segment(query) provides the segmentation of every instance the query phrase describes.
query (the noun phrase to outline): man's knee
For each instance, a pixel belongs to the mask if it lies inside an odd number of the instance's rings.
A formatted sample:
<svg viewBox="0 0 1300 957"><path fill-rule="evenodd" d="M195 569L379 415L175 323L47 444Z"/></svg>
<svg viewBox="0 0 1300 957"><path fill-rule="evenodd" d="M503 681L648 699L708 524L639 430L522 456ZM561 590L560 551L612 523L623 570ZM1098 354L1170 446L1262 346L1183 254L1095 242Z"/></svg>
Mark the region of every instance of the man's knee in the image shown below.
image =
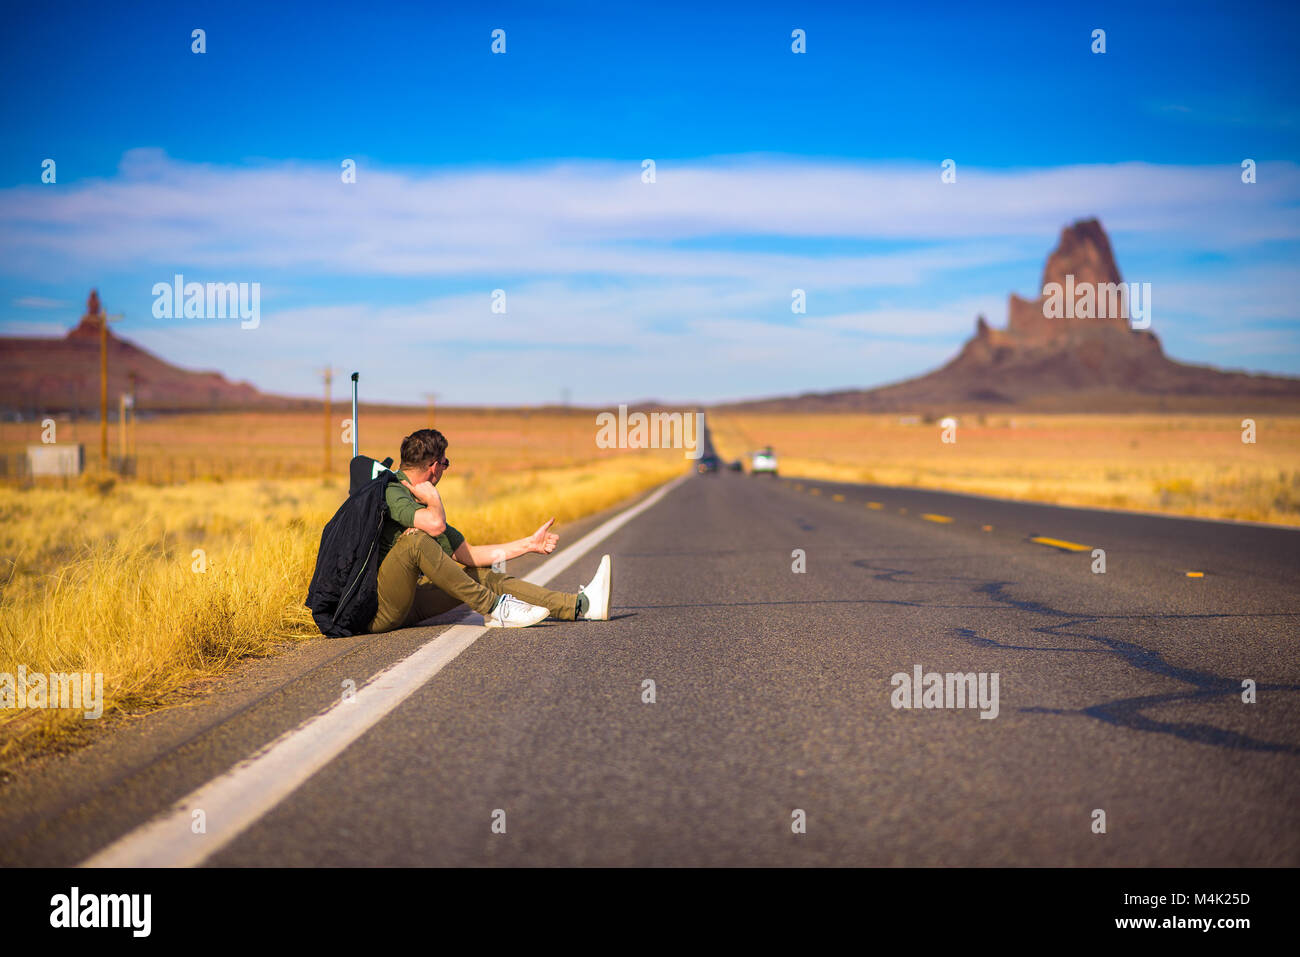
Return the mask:
<svg viewBox="0 0 1300 957"><path fill-rule="evenodd" d="M466 566L464 569L465 573L477 583L489 588L493 590L501 576L487 568L473 566Z"/></svg>
<svg viewBox="0 0 1300 957"><path fill-rule="evenodd" d="M478 580L486 586L494 590L498 589L505 583L511 580L509 576L488 568L475 569L478 573Z"/></svg>

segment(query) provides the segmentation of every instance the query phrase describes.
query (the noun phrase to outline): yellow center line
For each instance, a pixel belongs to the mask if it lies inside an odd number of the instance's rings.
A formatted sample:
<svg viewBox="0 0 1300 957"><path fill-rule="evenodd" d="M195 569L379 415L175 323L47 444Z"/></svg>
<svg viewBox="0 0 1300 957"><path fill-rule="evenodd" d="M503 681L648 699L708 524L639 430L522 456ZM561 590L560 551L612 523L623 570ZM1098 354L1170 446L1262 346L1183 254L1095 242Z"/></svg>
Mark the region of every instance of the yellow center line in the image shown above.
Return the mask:
<svg viewBox="0 0 1300 957"><path fill-rule="evenodd" d="M845 496L842 494L834 494L832 497L833 501L840 502L845 501Z"/></svg>
<svg viewBox="0 0 1300 957"><path fill-rule="evenodd" d="M883 503L875 502L867 502L866 505L869 509L880 510L884 508Z"/></svg>
<svg viewBox="0 0 1300 957"><path fill-rule="evenodd" d="M1187 577L1192 578L1204 578L1204 572L1196 571L1189 571L1185 573Z"/></svg>
<svg viewBox="0 0 1300 957"><path fill-rule="evenodd" d="M987 532L991 532L993 529L993 525L983 525L981 528L982 531Z"/></svg>
<svg viewBox="0 0 1300 957"><path fill-rule="evenodd" d="M932 513L923 513L921 517L926 520L938 523L950 523L954 520L951 517Z"/></svg>
<svg viewBox="0 0 1300 957"><path fill-rule="evenodd" d="M811 494L817 495L821 495L821 488L813 488L809 490Z"/></svg>
<svg viewBox="0 0 1300 957"><path fill-rule="evenodd" d="M1029 540L1036 543L1069 551L1076 552L1089 550L1091 546L1048 537L1034 537Z"/></svg>

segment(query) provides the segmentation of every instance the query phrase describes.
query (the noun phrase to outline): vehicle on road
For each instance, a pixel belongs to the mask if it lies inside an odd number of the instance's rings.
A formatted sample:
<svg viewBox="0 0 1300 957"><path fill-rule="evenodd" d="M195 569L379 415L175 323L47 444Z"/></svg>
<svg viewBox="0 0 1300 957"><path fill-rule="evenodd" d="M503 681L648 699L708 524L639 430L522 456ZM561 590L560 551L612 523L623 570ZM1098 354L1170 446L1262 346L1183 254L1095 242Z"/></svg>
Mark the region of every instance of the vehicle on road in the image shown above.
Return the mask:
<svg viewBox="0 0 1300 957"><path fill-rule="evenodd" d="M729 470L739 472L743 472L743 462L739 459L731 461L728 465Z"/></svg>
<svg viewBox="0 0 1300 957"><path fill-rule="evenodd" d="M752 453L751 462L751 474L756 475L765 474L773 476L777 476L777 458L770 446Z"/></svg>
<svg viewBox="0 0 1300 957"><path fill-rule="evenodd" d="M719 465L719 461L716 455L709 454L704 456L697 462L696 469L699 474L717 472Z"/></svg>

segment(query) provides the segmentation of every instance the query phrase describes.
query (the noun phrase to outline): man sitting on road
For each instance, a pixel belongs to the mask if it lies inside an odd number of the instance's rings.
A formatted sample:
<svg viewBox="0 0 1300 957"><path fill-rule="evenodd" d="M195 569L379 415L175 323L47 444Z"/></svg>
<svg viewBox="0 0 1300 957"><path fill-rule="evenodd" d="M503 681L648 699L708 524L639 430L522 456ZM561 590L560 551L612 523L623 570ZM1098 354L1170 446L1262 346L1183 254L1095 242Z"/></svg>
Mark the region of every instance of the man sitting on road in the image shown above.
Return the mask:
<svg viewBox="0 0 1300 957"><path fill-rule="evenodd" d="M447 611L463 603L484 616L487 627L528 627L550 616L565 620L609 618L612 571L609 555L604 555L594 578L576 594L553 591L491 570L490 565L528 553L551 554L557 545L558 535L549 531L553 518L527 538L496 545L471 545L459 531L447 523L444 506L436 486L451 462L446 458L447 440L438 430L421 429L404 438L401 447L400 483L389 483L386 492L387 513L380 536L380 564L378 574L378 611L368 630L373 633L407 627ZM430 583L418 582L422 574Z"/></svg>

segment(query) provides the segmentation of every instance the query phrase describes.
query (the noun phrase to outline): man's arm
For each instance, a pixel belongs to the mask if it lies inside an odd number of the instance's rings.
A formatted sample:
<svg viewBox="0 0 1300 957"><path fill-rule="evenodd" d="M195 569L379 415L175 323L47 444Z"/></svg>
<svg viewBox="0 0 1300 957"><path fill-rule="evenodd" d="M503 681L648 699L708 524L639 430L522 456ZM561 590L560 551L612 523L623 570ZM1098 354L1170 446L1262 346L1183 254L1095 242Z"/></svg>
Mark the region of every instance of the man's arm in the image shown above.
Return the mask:
<svg viewBox="0 0 1300 957"><path fill-rule="evenodd" d="M401 484L420 502L426 506L414 512L412 526L426 532L435 537L444 533L447 527L445 510L439 494L435 486L427 481L414 486L404 480Z"/></svg>
<svg viewBox="0 0 1300 957"><path fill-rule="evenodd" d="M452 554L452 558L464 565L474 567L486 567L496 562L509 560L528 553L549 554L554 551L558 541L558 534L548 531L555 520L551 518L531 536L510 542L492 545L472 545L466 541L461 543Z"/></svg>

